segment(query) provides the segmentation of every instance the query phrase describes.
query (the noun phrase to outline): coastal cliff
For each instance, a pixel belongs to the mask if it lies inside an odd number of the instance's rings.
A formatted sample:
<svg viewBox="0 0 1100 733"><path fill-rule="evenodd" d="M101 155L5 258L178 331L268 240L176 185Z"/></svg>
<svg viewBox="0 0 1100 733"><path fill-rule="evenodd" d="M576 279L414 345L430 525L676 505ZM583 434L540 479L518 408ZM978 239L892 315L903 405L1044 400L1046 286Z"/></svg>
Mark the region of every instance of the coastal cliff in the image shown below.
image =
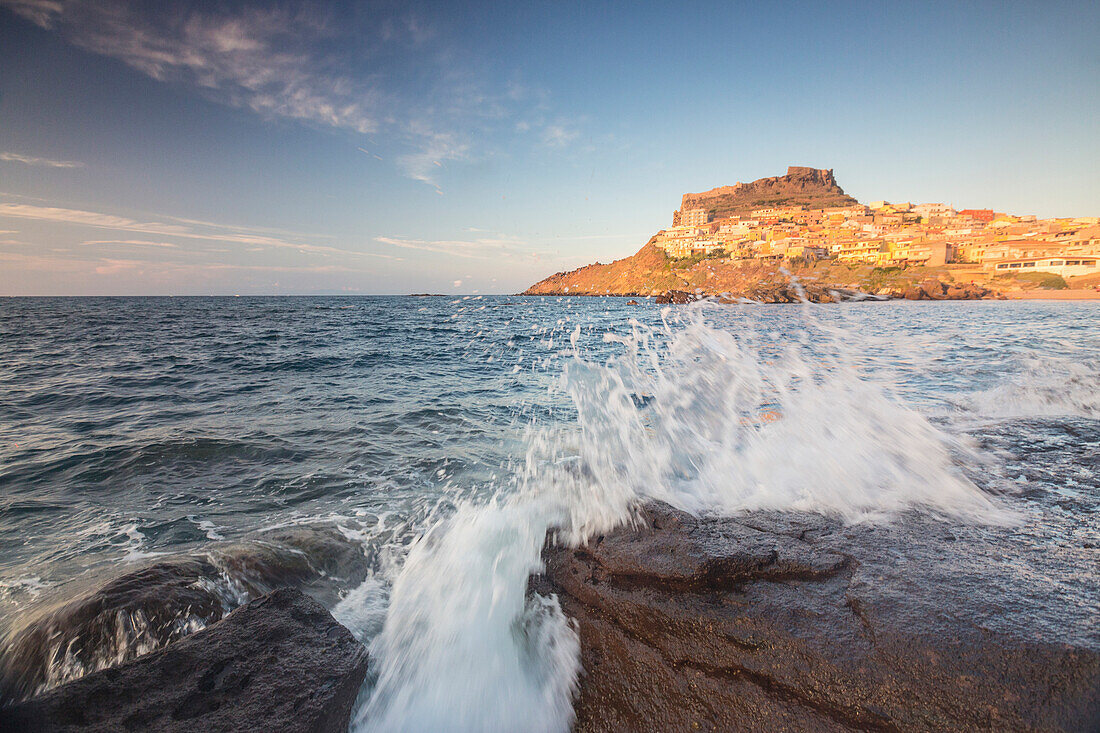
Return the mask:
<svg viewBox="0 0 1100 733"><path fill-rule="evenodd" d="M956 210L943 203L912 204L877 201L864 205L843 191L831 170L792 166L786 174L684 195L670 227L658 230L636 254L605 264L595 264L555 274L528 287L524 295L613 295L673 297L672 292L769 302L790 302L804 297L773 296L777 281L786 281L788 289L806 289L805 298L819 303L837 299L832 292L853 291L855 295L938 300L971 299L992 296L1022 297L1038 289L1048 292L1072 289L1085 296L1099 288L1096 271L1100 268L1100 219L1093 217L1043 220L984 209Z"/></svg>
<svg viewBox="0 0 1100 733"><path fill-rule="evenodd" d="M804 206L808 208L828 208L849 206L859 204L854 198L846 194L838 184L831 169L816 169L808 167L790 166L786 175L762 178L752 182L720 187L699 193L687 193L683 195L680 212L696 209L705 209L712 219L747 213L767 207Z"/></svg>
<svg viewBox="0 0 1100 733"><path fill-rule="evenodd" d="M997 295L978 273L953 271L947 268L911 268L901 271L889 271L865 265L854 266L826 261L809 263L787 264L759 261L733 262L728 259L673 260L650 241L635 255L606 264L593 264L571 271L557 273L529 287L522 295L653 296L674 302L711 296L727 299L746 299L763 303L796 302L803 297L816 303L868 295L915 300L948 300L977 299Z"/></svg>

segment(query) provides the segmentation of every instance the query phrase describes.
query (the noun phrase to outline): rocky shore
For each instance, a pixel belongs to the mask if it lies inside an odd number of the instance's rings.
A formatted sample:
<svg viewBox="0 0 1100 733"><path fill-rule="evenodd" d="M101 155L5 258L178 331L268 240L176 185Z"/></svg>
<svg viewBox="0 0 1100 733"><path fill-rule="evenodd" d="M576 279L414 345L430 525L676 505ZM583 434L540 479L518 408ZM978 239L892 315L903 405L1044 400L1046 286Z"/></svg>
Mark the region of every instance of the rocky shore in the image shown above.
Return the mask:
<svg viewBox="0 0 1100 733"><path fill-rule="evenodd" d="M1044 565L1029 537L1014 537L1011 530L953 524L917 514L886 525L846 524L817 514L756 512L734 518L696 517L656 501L640 508L636 522L574 549L548 544L544 551L545 573L529 580L531 589L556 596L579 630L583 671L575 704L576 731L761 730L789 731L1100 730L1100 642L1078 606L1053 603L1028 574L1010 571L1024 565L1054 585L1078 576L1078 564ZM134 570L26 626L5 652L0 731L345 731L369 664L365 648L316 601L297 588L279 587L228 613L223 595L207 586L214 570L201 559L182 557ZM266 554L234 544L224 550L257 593L267 583L292 583L322 593L308 567L327 556L329 568L350 572L360 563L340 558L342 545L326 527L310 527L269 534L314 557L299 566L270 541ZM119 651L106 637L139 618L151 648L93 669L96 655ZM59 684L47 674L62 654L92 670ZM992 571L991 547L1008 572Z"/></svg>
<svg viewBox="0 0 1100 733"><path fill-rule="evenodd" d="M318 524L275 529L241 541L214 545L205 554L170 557L126 572L84 592L73 591L63 603L37 608L6 631L0 651L0 729L33 731L212 730L346 731L350 712L366 673L367 650L324 609L339 597L335 580L355 586L365 577L368 558L333 526Z"/></svg>
<svg viewBox="0 0 1100 733"><path fill-rule="evenodd" d="M669 290L656 296L654 301L658 304L685 304L709 297L717 303L751 303L766 304L807 302L816 303L831 303L847 301L904 299L909 300L977 300L1001 297L987 288L973 284L958 285L948 284L930 277L919 284L905 288L884 288L872 293L856 288L820 284L815 282L800 282L789 279L776 279L760 282L742 292L709 295L702 291Z"/></svg>
<svg viewBox="0 0 1100 733"><path fill-rule="evenodd" d="M203 630L129 662L95 672L26 701L0 709L0 729L32 733L149 730L189 733L196 731L279 731L289 733L346 733L351 710L368 668L367 650L318 603L296 589L284 588L256 599Z"/></svg>
<svg viewBox="0 0 1100 733"><path fill-rule="evenodd" d="M845 527L816 515L753 514L741 519L700 519L655 502L645 507L640 528L624 528L575 550L551 546L545 551L546 575L531 583L538 590L558 593L565 613L578 621L584 670L577 704L576 731L761 730L787 731L1100 730L1100 651L1070 631L1083 621L1057 617L1061 610L1046 609L1022 588L984 581L951 562L968 548L965 539L934 523L908 528ZM1033 633L1047 620L1064 625L1064 636Z"/></svg>

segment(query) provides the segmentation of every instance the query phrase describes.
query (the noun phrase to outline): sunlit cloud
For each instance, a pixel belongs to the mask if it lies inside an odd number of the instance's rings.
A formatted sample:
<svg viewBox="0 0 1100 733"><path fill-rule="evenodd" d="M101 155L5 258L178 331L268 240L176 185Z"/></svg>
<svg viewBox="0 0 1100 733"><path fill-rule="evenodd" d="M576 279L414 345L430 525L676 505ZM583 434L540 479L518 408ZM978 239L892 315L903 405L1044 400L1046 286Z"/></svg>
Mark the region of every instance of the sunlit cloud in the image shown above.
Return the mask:
<svg viewBox="0 0 1100 733"><path fill-rule="evenodd" d="M84 210L13 203L2 203L0 207L0 217L7 217L27 219L121 231L159 235L191 240L228 243L242 245L293 249L302 253L339 256L361 256L394 259L391 255L345 249L276 237L259 230L250 230L244 227L220 225L207 222L195 222L207 230L201 232L197 226L155 221L140 221L127 217ZM148 240L111 240L117 243L150 244ZM97 240L104 244L108 240ZM163 246L169 243L158 243Z"/></svg>
<svg viewBox="0 0 1100 733"><path fill-rule="evenodd" d="M501 257L532 256L536 254L528 249L522 241L510 239L483 238L474 240L430 240L388 237L375 237L377 242L401 248L425 251L465 258L488 259Z"/></svg>
<svg viewBox="0 0 1100 733"><path fill-rule="evenodd" d="M85 245L127 245L153 247L168 248L178 248L179 245L167 242L160 242L144 240L88 240L81 243Z"/></svg>
<svg viewBox="0 0 1100 733"><path fill-rule="evenodd" d="M10 152L0 152L0 161L16 162L31 166L41 167L64 168L80 168L84 166L83 162L72 161L56 160L19 154Z"/></svg>

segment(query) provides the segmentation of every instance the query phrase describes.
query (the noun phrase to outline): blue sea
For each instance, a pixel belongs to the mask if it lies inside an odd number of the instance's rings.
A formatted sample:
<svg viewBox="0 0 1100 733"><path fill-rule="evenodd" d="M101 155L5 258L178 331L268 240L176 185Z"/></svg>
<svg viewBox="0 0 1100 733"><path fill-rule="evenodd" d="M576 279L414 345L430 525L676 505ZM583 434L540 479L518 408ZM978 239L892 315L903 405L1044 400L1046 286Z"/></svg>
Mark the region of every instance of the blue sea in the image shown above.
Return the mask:
<svg viewBox="0 0 1100 733"><path fill-rule="evenodd" d="M548 528L575 542L623 522L637 502L654 497L693 512L732 515L761 510L821 512L847 522L929 521L951 526L969 543L965 570L1031 600L986 621L1013 632L1100 648L1100 302L872 302L825 305L630 305L626 298L444 297L0 298L0 656L26 626L122 574L184 556L208 557L227 609L283 581L305 586L370 648L373 662L352 730L568 730L577 671L577 635L555 601L526 591ZM78 655L69 646L42 650L45 674L24 696L157 647L159 633L130 618L106 647ZM174 633L202 628L202 618L181 618Z"/></svg>

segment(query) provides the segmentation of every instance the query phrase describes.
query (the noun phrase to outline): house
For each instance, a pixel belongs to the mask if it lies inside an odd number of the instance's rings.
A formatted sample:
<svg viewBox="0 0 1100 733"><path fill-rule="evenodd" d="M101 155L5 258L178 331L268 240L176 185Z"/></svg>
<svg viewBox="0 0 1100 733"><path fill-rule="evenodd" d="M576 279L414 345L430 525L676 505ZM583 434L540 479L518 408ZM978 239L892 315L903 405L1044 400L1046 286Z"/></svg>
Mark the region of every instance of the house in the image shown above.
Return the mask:
<svg viewBox="0 0 1100 733"><path fill-rule="evenodd" d="M709 212L705 209L693 209L683 211L680 218L680 224L687 226L701 226L709 223Z"/></svg>
<svg viewBox="0 0 1100 733"><path fill-rule="evenodd" d="M1098 267L1098 257L1064 256L1052 256L1048 257L1018 258L997 261L989 263L985 266L996 274L1009 274L1023 272L1049 272L1065 277L1070 277L1094 274L1100 271Z"/></svg>
<svg viewBox="0 0 1100 733"><path fill-rule="evenodd" d="M965 209L958 212L960 216L967 217L986 223L993 221L996 213L990 209Z"/></svg>

